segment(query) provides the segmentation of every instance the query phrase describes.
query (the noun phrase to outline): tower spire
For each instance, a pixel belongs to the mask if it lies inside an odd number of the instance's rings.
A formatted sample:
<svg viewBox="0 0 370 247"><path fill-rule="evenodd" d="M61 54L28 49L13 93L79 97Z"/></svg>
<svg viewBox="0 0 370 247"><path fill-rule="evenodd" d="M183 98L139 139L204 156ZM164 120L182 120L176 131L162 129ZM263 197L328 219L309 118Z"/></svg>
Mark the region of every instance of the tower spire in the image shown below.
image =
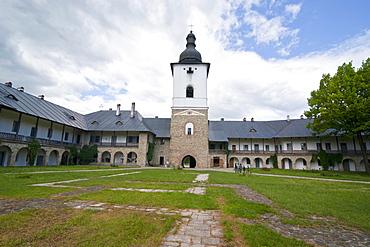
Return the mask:
<svg viewBox="0 0 370 247"><path fill-rule="evenodd" d="M195 42L196 38L192 31L192 29L188 35L187 35L186 39L187 41L186 48L180 55L179 63L202 63L202 61L201 54L194 48L196 47Z"/></svg>

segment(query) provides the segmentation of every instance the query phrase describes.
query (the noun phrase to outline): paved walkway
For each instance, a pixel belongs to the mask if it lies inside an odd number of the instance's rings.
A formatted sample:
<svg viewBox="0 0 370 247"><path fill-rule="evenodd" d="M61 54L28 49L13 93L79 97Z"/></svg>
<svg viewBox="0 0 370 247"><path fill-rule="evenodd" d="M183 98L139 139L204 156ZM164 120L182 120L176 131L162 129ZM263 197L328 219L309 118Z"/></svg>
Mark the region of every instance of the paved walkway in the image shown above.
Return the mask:
<svg viewBox="0 0 370 247"><path fill-rule="evenodd" d="M223 246L223 232L220 221L221 219L221 212L216 210L206 210L188 209L170 210L167 208L162 208L145 206L115 205L104 203L80 200L74 200L63 203L65 205L77 209L107 210L111 210L115 208L123 208L129 210L151 213L171 215L180 214L182 218L181 222L177 229L175 228L171 230L168 236L166 236L161 245L163 247L171 246L194 247Z"/></svg>
<svg viewBox="0 0 370 247"><path fill-rule="evenodd" d="M188 209L181 211L182 218L182 222L179 228L176 232L172 231L164 240L162 243L162 247L173 246L189 247L191 246L195 247L216 246L224 246L223 234L223 230L221 224L221 212L214 210L194 210Z"/></svg>

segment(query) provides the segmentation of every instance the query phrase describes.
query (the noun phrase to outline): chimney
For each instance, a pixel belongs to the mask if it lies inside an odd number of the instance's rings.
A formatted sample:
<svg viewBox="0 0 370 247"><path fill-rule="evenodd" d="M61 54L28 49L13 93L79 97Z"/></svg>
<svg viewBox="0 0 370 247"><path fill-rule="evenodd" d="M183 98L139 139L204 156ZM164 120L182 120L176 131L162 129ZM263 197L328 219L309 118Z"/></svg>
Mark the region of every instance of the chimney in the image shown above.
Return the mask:
<svg viewBox="0 0 370 247"><path fill-rule="evenodd" d="M44 100L44 95L39 95L38 97L43 100Z"/></svg>
<svg viewBox="0 0 370 247"><path fill-rule="evenodd" d="M119 116L121 114L120 111L120 106L122 105L118 104L117 103L117 107L116 116Z"/></svg>
<svg viewBox="0 0 370 247"><path fill-rule="evenodd" d="M246 118L244 116L243 121L246 121Z"/></svg>
<svg viewBox="0 0 370 247"><path fill-rule="evenodd" d="M221 118L220 121L224 121L224 118Z"/></svg>
<svg viewBox="0 0 370 247"><path fill-rule="evenodd" d="M158 118L158 116L155 116L155 118Z"/></svg>
<svg viewBox="0 0 370 247"><path fill-rule="evenodd" d="M290 116L288 114L287 116L287 120L289 123L290 119Z"/></svg>
<svg viewBox="0 0 370 247"><path fill-rule="evenodd" d="M5 86L12 87L12 82L7 82L6 81Z"/></svg>
<svg viewBox="0 0 370 247"><path fill-rule="evenodd" d="M18 91L24 92L24 87L18 87L17 90L20 90Z"/></svg>
<svg viewBox="0 0 370 247"><path fill-rule="evenodd" d="M304 115L302 115L301 114L300 119L304 119Z"/></svg>
<svg viewBox="0 0 370 247"><path fill-rule="evenodd" d="M112 108L109 108L109 111L112 111Z"/></svg>
<svg viewBox="0 0 370 247"><path fill-rule="evenodd" d="M254 122L254 118L252 116L251 121L252 122Z"/></svg>
<svg viewBox="0 0 370 247"><path fill-rule="evenodd" d="M131 116L129 117L134 118L135 116L135 102L132 102L131 112Z"/></svg>

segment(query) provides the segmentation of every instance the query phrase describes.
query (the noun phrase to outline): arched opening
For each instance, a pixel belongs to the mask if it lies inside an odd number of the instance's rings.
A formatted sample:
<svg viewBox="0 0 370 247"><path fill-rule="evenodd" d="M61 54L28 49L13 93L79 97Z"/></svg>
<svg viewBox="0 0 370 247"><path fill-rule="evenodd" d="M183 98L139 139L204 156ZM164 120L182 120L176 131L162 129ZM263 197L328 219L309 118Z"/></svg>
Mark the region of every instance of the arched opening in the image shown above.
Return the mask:
<svg viewBox="0 0 370 247"><path fill-rule="evenodd" d="M137 154L134 152L130 152L127 156L127 163L136 163L137 161Z"/></svg>
<svg viewBox="0 0 370 247"><path fill-rule="evenodd" d="M255 166L253 167L258 168L262 168L263 162L261 158L255 158L254 163Z"/></svg>
<svg viewBox="0 0 370 247"><path fill-rule="evenodd" d="M251 162L249 158L245 157L247 158L243 158L241 164L246 167L250 166L248 167L250 167Z"/></svg>
<svg viewBox="0 0 370 247"><path fill-rule="evenodd" d="M44 166L45 162L44 160L45 158L46 151L42 149L39 149L37 152L37 156L35 162L35 164L33 165L38 166Z"/></svg>
<svg viewBox="0 0 370 247"><path fill-rule="evenodd" d="M293 169L292 164L292 163L291 159L287 158L284 158L282 161L282 169Z"/></svg>
<svg viewBox="0 0 370 247"><path fill-rule="evenodd" d="M239 159L235 157L233 157L230 159L229 166L231 168L233 168L237 166L238 164L239 166Z"/></svg>
<svg viewBox="0 0 370 247"><path fill-rule="evenodd" d="M355 164L355 162L351 159L347 159L343 160L343 170L346 171L356 171Z"/></svg>
<svg viewBox="0 0 370 247"><path fill-rule="evenodd" d="M56 150L54 150L50 153L48 163L49 166L53 166L57 165L58 153Z"/></svg>
<svg viewBox="0 0 370 247"><path fill-rule="evenodd" d="M272 163L271 158L267 158L266 161L266 168L273 168L273 164Z"/></svg>
<svg viewBox="0 0 370 247"><path fill-rule="evenodd" d="M307 169L307 164L306 160L302 158L298 158L295 163L296 168L295 169L299 170L303 170Z"/></svg>
<svg viewBox="0 0 370 247"><path fill-rule="evenodd" d="M317 161L313 161L311 160L310 164L311 170L322 170L321 161L319 158Z"/></svg>
<svg viewBox="0 0 370 247"><path fill-rule="evenodd" d="M193 98L194 96L194 91L193 87L189 85L188 87L187 85L186 92L186 97L189 98Z"/></svg>
<svg viewBox="0 0 370 247"><path fill-rule="evenodd" d="M124 161L124 156L122 152L116 152L114 156L114 162L115 164L119 163L123 163Z"/></svg>
<svg viewBox="0 0 370 247"><path fill-rule="evenodd" d="M360 163L359 170L359 171L364 172L366 171L365 163L363 159ZM369 161L370 163L370 160Z"/></svg>
<svg viewBox="0 0 370 247"><path fill-rule="evenodd" d="M102 157L101 162L105 163L109 163L111 159L111 154L107 151L106 151L102 153Z"/></svg>
<svg viewBox="0 0 370 247"><path fill-rule="evenodd" d="M1 148L0 146L0 166L4 167L7 166L9 158L10 158L11 150L10 148L6 146L2 146Z"/></svg>
<svg viewBox="0 0 370 247"><path fill-rule="evenodd" d="M184 157L182 161L182 166L186 168L195 168L196 166L196 161L194 157L190 155L188 155Z"/></svg>
<svg viewBox="0 0 370 247"><path fill-rule="evenodd" d="M68 165L69 152L68 151L64 151L66 152L63 152L61 161L61 165Z"/></svg>
<svg viewBox="0 0 370 247"><path fill-rule="evenodd" d="M15 162L14 166L27 166L28 150L27 148L21 148L18 152L16 156Z"/></svg>
<svg viewBox="0 0 370 247"><path fill-rule="evenodd" d="M190 122L186 124L185 129L185 134L188 135L193 135L194 133L194 124Z"/></svg>

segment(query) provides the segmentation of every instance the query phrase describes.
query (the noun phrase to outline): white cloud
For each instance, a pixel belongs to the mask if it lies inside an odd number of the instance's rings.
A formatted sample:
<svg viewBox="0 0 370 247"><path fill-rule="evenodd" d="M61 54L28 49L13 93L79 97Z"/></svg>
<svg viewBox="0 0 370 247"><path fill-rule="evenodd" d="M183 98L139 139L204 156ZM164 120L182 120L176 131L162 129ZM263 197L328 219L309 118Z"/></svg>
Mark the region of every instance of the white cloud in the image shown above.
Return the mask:
<svg viewBox="0 0 370 247"><path fill-rule="evenodd" d="M113 108L120 102L122 109L129 110L132 102L136 102L136 108L144 117L170 117L172 100L172 79L170 63L177 62L180 54L185 48L185 39L191 23L195 25L193 29L197 39L197 49L201 52L204 62L210 62L211 66L208 82L208 94L211 119L240 119L253 117L257 120L283 119L289 114L292 118L300 116L307 107L307 98L312 90L317 89L322 73L334 72L341 63L353 60L356 67L370 54L370 32L368 31L328 51L315 52L289 59L264 59L256 53L242 49L245 44L242 31L235 32L248 26L250 31L249 35L260 43L269 44L284 56L299 42L299 31L287 26L299 13L302 4L286 5L283 12L273 17L251 10L252 6L261 5L262 1L221 1L206 0L202 1L159 1L149 2L138 0L126 1L96 1L92 4L84 1L71 1L67 2L53 1L40 2L30 1L13 1L5 3L0 12L2 19L0 26L0 78L1 82L12 81L15 86L24 86L26 91L35 95L44 94L46 99L84 114L99 110L102 104L104 109ZM229 50L227 44L234 38L240 50ZM274 5L282 5L285 1L274 1Z"/></svg>
<svg viewBox="0 0 370 247"><path fill-rule="evenodd" d="M285 6L285 10L287 13L291 13L292 15L292 20L296 19L297 16L300 11L302 4L302 3L298 4L289 4Z"/></svg>

